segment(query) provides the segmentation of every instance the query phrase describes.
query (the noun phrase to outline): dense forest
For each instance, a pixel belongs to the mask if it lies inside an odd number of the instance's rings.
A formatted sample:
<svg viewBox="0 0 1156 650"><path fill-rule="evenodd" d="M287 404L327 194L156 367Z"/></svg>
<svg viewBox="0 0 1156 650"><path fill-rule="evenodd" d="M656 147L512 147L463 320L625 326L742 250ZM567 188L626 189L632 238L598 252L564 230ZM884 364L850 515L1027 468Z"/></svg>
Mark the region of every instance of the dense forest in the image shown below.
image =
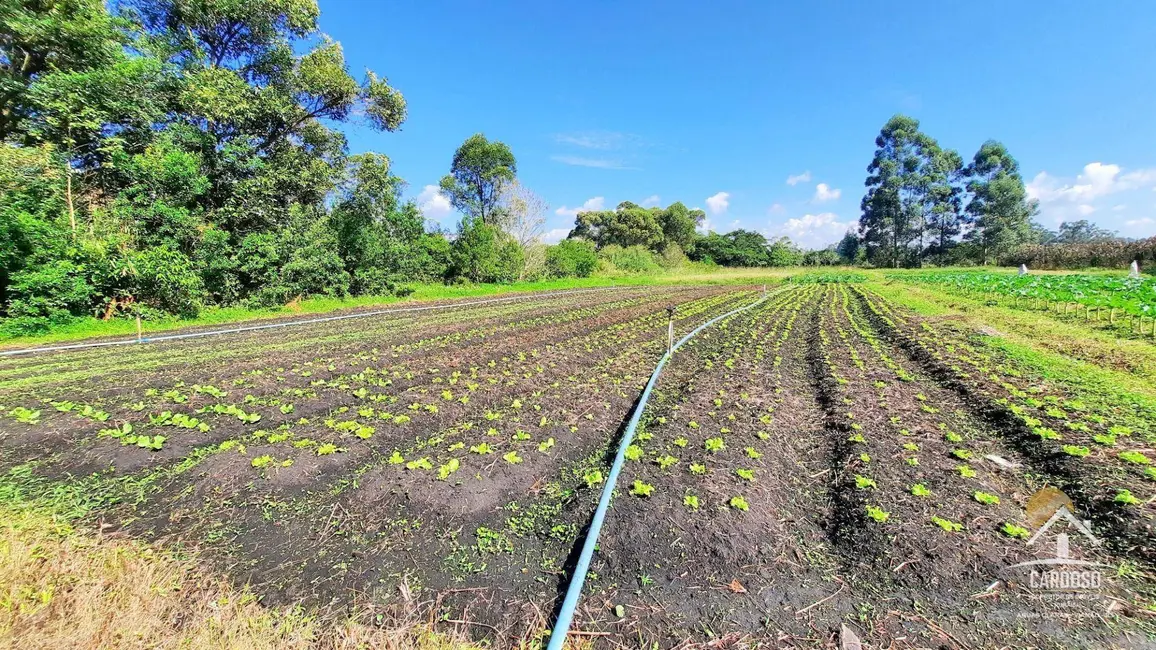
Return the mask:
<svg viewBox="0 0 1156 650"><path fill-rule="evenodd" d="M349 72L340 44L319 32L316 0L128 0L110 9L100 0L0 1L0 317L6 334L31 333L77 317L196 315L204 305L276 306L311 295L404 294L413 282L497 282L606 273L650 273L694 263L731 266L861 263L884 266L1005 261L1027 245L1116 239L1084 223L1051 234L1035 225L1016 162L1000 143L986 142L968 165L919 130L918 121L898 115L884 126L871 164L859 230L825 251L802 251L785 237L773 241L754 231L699 234L705 215L678 202L662 209L623 202L613 210L579 213L568 239L549 247L540 242L547 204L517 179L517 161L508 146L477 133L447 157L448 171L439 188L463 217L454 232L428 224L414 202L402 200L405 184L382 153L352 153L340 125L354 121L388 133L401 127L407 116L406 100L382 75L369 71L357 79Z"/></svg>

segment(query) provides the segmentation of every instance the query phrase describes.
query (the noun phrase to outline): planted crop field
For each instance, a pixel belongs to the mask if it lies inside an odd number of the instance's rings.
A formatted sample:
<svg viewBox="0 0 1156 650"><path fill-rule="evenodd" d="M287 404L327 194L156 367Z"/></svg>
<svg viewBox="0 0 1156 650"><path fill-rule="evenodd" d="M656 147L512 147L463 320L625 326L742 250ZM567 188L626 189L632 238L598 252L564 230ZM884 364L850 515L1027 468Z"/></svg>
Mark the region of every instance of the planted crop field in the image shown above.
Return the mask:
<svg viewBox="0 0 1156 650"><path fill-rule="evenodd" d="M572 645L672 647L689 642L825 648L860 640L870 648L1151 647L1155 583L1156 411L1112 396L1079 394L1004 355L968 329L922 317L882 297L862 273L834 273L770 286L764 301L706 327L678 350L657 380L631 440L571 629ZM84 505L84 518L105 531L192 549L231 580L251 585L268 606L301 603L334 611L367 607L379 617L416 603L430 620L495 645L544 645L631 413L667 346L669 305L676 337L764 297L761 287L647 287L591 291L138 346L0 360L0 462L4 488ZM1096 566L1095 588L1050 589L1036 584L1051 560L1069 555ZM1095 543L1066 527L1062 554L1053 534L1033 538L1060 504L1087 521Z"/></svg>
<svg viewBox="0 0 1156 650"><path fill-rule="evenodd" d="M949 292L971 297L979 297L991 304L1007 304L1017 308L1045 311L1093 324L1127 332L1132 335L1156 340L1156 279L1102 274L1017 274L946 270L897 273L892 276L900 281L931 285Z"/></svg>

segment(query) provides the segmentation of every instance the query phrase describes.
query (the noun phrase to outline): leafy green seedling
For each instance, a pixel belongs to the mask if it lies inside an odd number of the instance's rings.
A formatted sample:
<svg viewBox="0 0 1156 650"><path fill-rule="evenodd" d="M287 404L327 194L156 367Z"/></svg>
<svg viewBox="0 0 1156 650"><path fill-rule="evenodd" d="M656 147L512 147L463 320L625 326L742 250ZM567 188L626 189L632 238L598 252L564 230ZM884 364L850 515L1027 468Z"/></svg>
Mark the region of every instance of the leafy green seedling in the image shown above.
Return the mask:
<svg viewBox="0 0 1156 650"><path fill-rule="evenodd" d="M406 463L406 468L410 470L429 470L433 469L432 463L428 457L422 457L422 458L412 461Z"/></svg>
<svg viewBox="0 0 1156 650"><path fill-rule="evenodd" d="M1006 521L1001 528L1001 532L1007 536L1013 538L1028 539L1030 535L1030 531L1028 529Z"/></svg>
<svg viewBox="0 0 1156 650"><path fill-rule="evenodd" d="M1119 454L1120 459L1132 464L1149 465L1151 464L1151 460L1143 453L1136 451L1124 451Z"/></svg>
<svg viewBox="0 0 1156 650"><path fill-rule="evenodd" d="M452 458L447 463L439 466L437 475L439 480L446 480L449 476L460 468L460 461L456 458Z"/></svg>
<svg viewBox="0 0 1156 650"><path fill-rule="evenodd" d="M876 481L868 477L858 475L854 477L857 489L864 490L877 488L877 484Z"/></svg>
<svg viewBox="0 0 1156 650"><path fill-rule="evenodd" d="M931 522L948 532L958 532L962 530L962 523L953 522L947 519L937 516L931 516Z"/></svg>
<svg viewBox="0 0 1156 650"><path fill-rule="evenodd" d="M631 444L625 449L624 455L627 460L638 461L643 457L644 453L643 449L637 445Z"/></svg>
<svg viewBox="0 0 1156 650"><path fill-rule="evenodd" d="M1126 505L1136 505L1142 502L1127 489L1119 489L1113 501Z"/></svg>
<svg viewBox="0 0 1156 650"><path fill-rule="evenodd" d="M601 471L599 470L592 470L584 474L583 479L588 488L593 488L603 483L605 479Z"/></svg>
<svg viewBox="0 0 1156 650"><path fill-rule="evenodd" d="M958 465L955 469L960 473L961 477L966 478L973 478L977 476L977 473L970 466L966 465Z"/></svg>
<svg viewBox="0 0 1156 650"><path fill-rule="evenodd" d="M925 485L921 483L918 483L911 486L910 491L914 496L922 497L926 497L931 495L930 489Z"/></svg>
<svg viewBox="0 0 1156 650"><path fill-rule="evenodd" d="M996 505L1000 503L1000 498L996 495L981 491L977 491L973 494L973 498L978 502L987 505Z"/></svg>
<svg viewBox="0 0 1156 650"><path fill-rule="evenodd" d="M645 483L639 480L635 480L631 489L630 494L641 497L648 497L652 495L655 489L653 485Z"/></svg>
<svg viewBox="0 0 1156 650"><path fill-rule="evenodd" d="M471 446L469 450L472 453L483 455L493 453L493 448L487 443L483 442L479 444Z"/></svg>
<svg viewBox="0 0 1156 650"><path fill-rule="evenodd" d="M700 506L699 498L695 495L685 495L683 501L684 505L689 508L693 510L698 510Z"/></svg>
<svg viewBox="0 0 1156 650"><path fill-rule="evenodd" d="M749 511L749 505L745 498L741 496L734 496L729 501L729 505L733 508L746 512Z"/></svg>
<svg viewBox="0 0 1156 650"><path fill-rule="evenodd" d="M745 480L753 482L755 479L755 475L754 470L748 469L736 469L736 475Z"/></svg>
<svg viewBox="0 0 1156 650"><path fill-rule="evenodd" d="M879 523L884 523L890 518L890 513L881 509L881 508L874 506L866 506L866 512L868 517Z"/></svg>
<svg viewBox="0 0 1156 650"><path fill-rule="evenodd" d="M275 459L270 455L262 455L251 460L251 466L257 468L262 468L272 463Z"/></svg>
<svg viewBox="0 0 1156 650"><path fill-rule="evenodd" d="M657 458L654 462L659 465L660 468L664 470L679 462L678 459L672 456L668 455L664 455L664 456Z"/></svg>
<svg viewBox="0 0 1156 650"><path fill-rule="evenodd" d="M1069 445L1063 445L1062 448L1063 452L1074 457L1084 457L1090 455L1090 450L1087 446Z"/></svg>
<svg viewBox="0 0 1156 650"><path fill-rule="evenodd" d="M699 475L704 475L706 472L706 467L704 464L696 463L692 463L689 468L689 470L692 474Z"/></svg>
<svg viewBox="0 0 1156 650"><path fill-rule="evenodd" d="M721 437L715 437L705 440L705 448L708 452L715 453L725 448L725 443Z"/></svg>
<svg viewBox="0 0 1156 650"><path fill-rule="evenodd" d="M685 448L689 442L687 438L681 436L673 440L673 444L681 448Z"/></svg>
<svg viewBox="0 0 1156 650"><path fill-rule="evenodd" d="M510 464L518 464L523 462L523 458L518 455L516 451L511 451L504 455L503 454L503 459Z"/></svg>
<svg viewBox="0 0 1156 650"><path fill-rule="evenodd" d="M552 436L545 441L538 443L538 451L544 453L555 445L555 441Z"/></svg>

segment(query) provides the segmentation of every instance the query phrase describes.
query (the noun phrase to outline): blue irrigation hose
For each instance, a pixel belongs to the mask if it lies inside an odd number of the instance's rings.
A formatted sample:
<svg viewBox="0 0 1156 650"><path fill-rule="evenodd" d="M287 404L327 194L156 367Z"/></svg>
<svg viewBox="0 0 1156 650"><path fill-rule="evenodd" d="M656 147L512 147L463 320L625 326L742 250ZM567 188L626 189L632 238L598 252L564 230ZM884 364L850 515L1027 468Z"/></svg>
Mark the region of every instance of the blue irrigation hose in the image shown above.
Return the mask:
<svg viewBox="0 0 1156 650"><path fill-rule="evenodd" d="M626 448L631 444L647 402L662 370L675 351L701 331L719 321L752 308L766 301L771 296L765 295L757 301L707 321L693 330L681 339L660 359L645 388L626 428L602 492L598 506L594 514L562 606L551 634L547 650L562 650L569 629L581 594L589 567L618 476L624 464Z"/></svg>
<svg viewBox="0 0 1156 650"><path fill-rule="evenodd" d="M518 300L544 298L610 290L634 288L630 286L612 286L587 289L568 290L544 293L519 293L515 296L427 306L387 309L334 316L272 323L182 334L175 334L97 342L39 347L23 349L0 351L0 357L49 352L161 342L287 327L400 313L448 309Z"/></svg>

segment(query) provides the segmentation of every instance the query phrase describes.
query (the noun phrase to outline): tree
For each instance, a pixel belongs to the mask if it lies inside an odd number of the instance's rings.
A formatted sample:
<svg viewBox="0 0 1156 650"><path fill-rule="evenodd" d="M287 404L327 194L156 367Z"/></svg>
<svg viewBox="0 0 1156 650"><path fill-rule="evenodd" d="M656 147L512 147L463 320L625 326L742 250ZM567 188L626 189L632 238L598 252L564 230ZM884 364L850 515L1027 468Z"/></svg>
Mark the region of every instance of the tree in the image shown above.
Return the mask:
<svg viewBox="0 0 1156 650"><path fill-rule="evenodd" d="M845 264L853 264L860 261L860 257L863 251L860 240L855 231L849 230L835 246L835 250L841 259Z"/></svg>
<svg viewBox="0 0 1156 650"><path fill-rule="evenodd" d="M955 243L962 230L962 188L960 184L963 168L962 157L954 150L939 150L937 146L925 168L928 179L924 210L930 243L922 246L921 255L944 256Z"/></svg>
<svg viewBox="0 0 1156 650"><path fill-rule="evenodd" d="M453 157L450 174L441 179L440 186L449 198L453 206L467 216L477 218L485 225L496 225L500 223L502 210L500 204L503 188L516 178L516 160L508 146L499 141L490 141L480 132L467 139L456 151Z"/></svg>
<svg viewBox="0 0 1156 650"><path fill-rule="evenodd" d="M1072 222L1062 222L1053 241L1057 243L1086 243L1108 241L1118 238L1117 232L1099 227L1085 219Z"/></svg>
<svg viewBox="0 0 1156 650"><path fill-rule="evenodd" d="M672 245L676 245L683 251L687 250L693 245L696 235L696 230L705 218L705 213L701 210L689 210L681 201L672 204L660 213L658 218L663 234L663 240L662 245L664 249Z"/></svg>
<svg viewBox="0 0 1156 650"><path fill-rule="evenodd" d="M1003 144L990 139L982 145L965 171L967 182L966 187L971 196L966 209L971 228L965 237L979 246L983 264L996 260L1019 245L1031 240L1033 231L1031 218L1038 212L1038 201L1027 199L1026 190L1016 162Z"/></svg>
<svg viewBox="0 0 1156 650"><path fill-rule="evenodd" d="M659 221L660 210L656 208L644 208L626 200L621 203L612 211L592 211L578 213L569 237L590 239L600 249L610 245L615 245L623 247L641 246L654 250L663 242L664 236L662 226Z"/></svg>
<svg viewBox="0 0 1156 650"><path fill-rule="evenodd" d="M47 74L95 70L110 66L122 56L123 35L119 28L123 25L110 15L102 0L36 0L20 2L7 0L0 5L0 142L22 131L22 122L37 110L35 103L28 101L27 92L32 84Z"/></svg>
<svg viewBox="0 0 1156 650"><path fill-rule="evenodd" d="M936 195L932 187L948 182L946 169L950 168L951 156L944 153L935 141L920 131L918 120L897 114L887 122L876 139L876 152L868 168L867 191L861 203L860 233L869 259L877 263L898 267L919 258L927 228L927 217ZM911 241L920 238L920 250L911 252Z"/></svg>
<svg viewBox="0 0 1156 650"><path fill-rule="evenodd" d="M541 237L549 205L538 195L515 179L503 186L498 203L498 211L497 226L510 235L525 249Z"/></svg>

